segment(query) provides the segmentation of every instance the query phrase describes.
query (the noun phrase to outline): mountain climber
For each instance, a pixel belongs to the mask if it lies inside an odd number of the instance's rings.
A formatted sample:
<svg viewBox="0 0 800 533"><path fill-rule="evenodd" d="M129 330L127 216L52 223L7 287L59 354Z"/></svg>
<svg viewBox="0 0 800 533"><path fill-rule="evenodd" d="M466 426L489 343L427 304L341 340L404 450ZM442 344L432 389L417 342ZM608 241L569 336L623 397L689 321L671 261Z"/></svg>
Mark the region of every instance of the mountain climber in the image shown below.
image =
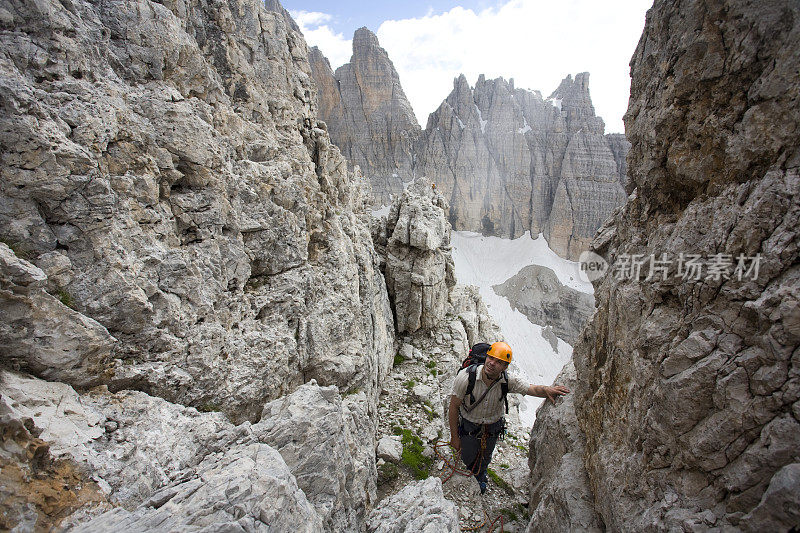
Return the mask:
<svg viewBox="0 0 800 533"><path fill-rule="evenodd" d="M462 460L474 475L479 484L481 493L485 492L487 484L487 471L498 437L504 430L505 423L503 415L508 410L504 395L509 392L546 398L554 403L556 397L569 393L569 389L563 386L545 386L529 384L517 377L508 375L506 371L512 359L512 349L506 342L494 342L486 353L485 362L481 365L472 365L467 372L459 372L454 380L449 410L449 423L451 435L450 445L456 450L460 451ZM476 381L474 375L479 375L480 379Z"/></svg>

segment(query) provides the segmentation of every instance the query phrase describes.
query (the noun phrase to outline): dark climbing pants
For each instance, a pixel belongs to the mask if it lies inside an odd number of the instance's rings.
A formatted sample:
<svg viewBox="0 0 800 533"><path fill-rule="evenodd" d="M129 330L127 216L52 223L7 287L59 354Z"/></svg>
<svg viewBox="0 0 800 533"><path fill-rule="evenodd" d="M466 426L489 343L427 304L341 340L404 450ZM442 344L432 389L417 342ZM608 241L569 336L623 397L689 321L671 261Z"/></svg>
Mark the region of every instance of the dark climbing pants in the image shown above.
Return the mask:
<svg viewBox="0 0 800 533"><path fill-rule="evenodd" d="M496 442L504 427L504 422L502 418L493 424L479 425L462 418L458 428L461 445L461 457L464 463L470 471L475 473L476 480L487 482L487 469L490 462ZM485 450L481 451L481 443L484 430L486 434Z"/></svg>

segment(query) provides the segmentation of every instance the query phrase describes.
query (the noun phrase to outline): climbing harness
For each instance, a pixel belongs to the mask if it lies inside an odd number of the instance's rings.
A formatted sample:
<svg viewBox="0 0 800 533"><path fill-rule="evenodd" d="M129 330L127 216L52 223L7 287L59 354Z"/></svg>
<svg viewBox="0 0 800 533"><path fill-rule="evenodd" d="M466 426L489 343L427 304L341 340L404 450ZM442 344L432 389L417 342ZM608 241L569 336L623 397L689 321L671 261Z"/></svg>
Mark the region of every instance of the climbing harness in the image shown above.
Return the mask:
<svg viewBox="0 0 800 533"><path fill-rule="evenodd" d="M456 474L470 477L476 475L478 469L480 468L487 445L488 432L488 425L484 424L481 429L481 437L480 450L474 461L471 470L463 469L458 466L457 450L452 447L449 442L438 440L434 446L434 450L437 457L442 460L449 471L442 479L443 484L448 481ZM492 533L498 521L500 527L499 532L504 533L504 518L501 513L493 520L489 522L489 517L484 508L484 520L478 525L469 527L461 527L461 531L476 531L480 529L486 524L489 528L486 533ZM445 447L450 448L451 453L449 458L440 449Z"/></svg>

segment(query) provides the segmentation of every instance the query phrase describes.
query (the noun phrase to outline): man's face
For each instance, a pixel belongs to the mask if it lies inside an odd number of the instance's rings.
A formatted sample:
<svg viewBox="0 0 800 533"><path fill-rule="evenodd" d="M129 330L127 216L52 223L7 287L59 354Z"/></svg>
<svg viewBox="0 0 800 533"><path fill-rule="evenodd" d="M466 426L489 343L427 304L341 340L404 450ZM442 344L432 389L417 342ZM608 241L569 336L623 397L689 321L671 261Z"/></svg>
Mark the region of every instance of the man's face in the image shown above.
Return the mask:
<svg viewBox="0 0 800 533"><path fill-rule="evenodd" d="M498 379L501 373L507 369L510 364L499 359L489 356L487 356L485 363L484 369L488 378L492 380Z"/></svg>

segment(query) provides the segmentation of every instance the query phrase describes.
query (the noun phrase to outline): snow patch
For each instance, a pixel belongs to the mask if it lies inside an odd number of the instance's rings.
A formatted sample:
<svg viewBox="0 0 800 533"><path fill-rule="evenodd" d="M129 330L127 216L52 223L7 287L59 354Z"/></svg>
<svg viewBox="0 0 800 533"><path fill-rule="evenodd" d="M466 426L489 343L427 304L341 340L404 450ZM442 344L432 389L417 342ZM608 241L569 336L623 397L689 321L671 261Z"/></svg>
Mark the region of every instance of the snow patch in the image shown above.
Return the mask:
<svg viewBox="0 0 800 533"><path fill-rule="evenodd" d="M456 120L457 120L459 125L461 129L464 129L465 127L465 125L461 119L456 114L455 116Z"/></svg>
<svg viewBox="0 0 800 533"><path fill-rule="evenodd" d="M558 97L554 98L548 98L546 101L550 102L552 105L558 108L559 112L561 112L562 108L562 98Z"/></svg>
<svg viewBox="0 0 800 533"><path fill-rule="evenodd" d="M382 205L379 209L371 211L371 215L376 218L380 218L384 216L388 216L390 209L391 206Z"/></svg>
<svg viewBox="0 0 800 533"><path fill-rule="evenodd" d="M474 104L476 110L478 114L479 121L481 126L481 132L485 134L485 128L488 121L483 120L482 118L482 114L480 110L477 105L478 104Z"/></svg>
<svg viewBox="0 0 800 533"><path fill-rule="evenodd" d="M513 240L462 231L453 231L451 240L455 249L453 254L454 260L458 259L464 262L466 270L458 279L460 283L480 286L484 284L492 285L502 283L517 274L523 267L534 264L551 268L555 273L562 284L588 294L593 294L593 287L591 283L582 281L579 276L579 263L562 258L550 249L544 236L540 233L536 239L532 239L529 232Z"/></svg>
<svg viewBox="0 0 800 533"><path fill-rule="evenodd" d="M524 126L516 131L521 134L525 134L527 131L531 131L532 128L528 125L526 118L523 115Z"/></svg>

